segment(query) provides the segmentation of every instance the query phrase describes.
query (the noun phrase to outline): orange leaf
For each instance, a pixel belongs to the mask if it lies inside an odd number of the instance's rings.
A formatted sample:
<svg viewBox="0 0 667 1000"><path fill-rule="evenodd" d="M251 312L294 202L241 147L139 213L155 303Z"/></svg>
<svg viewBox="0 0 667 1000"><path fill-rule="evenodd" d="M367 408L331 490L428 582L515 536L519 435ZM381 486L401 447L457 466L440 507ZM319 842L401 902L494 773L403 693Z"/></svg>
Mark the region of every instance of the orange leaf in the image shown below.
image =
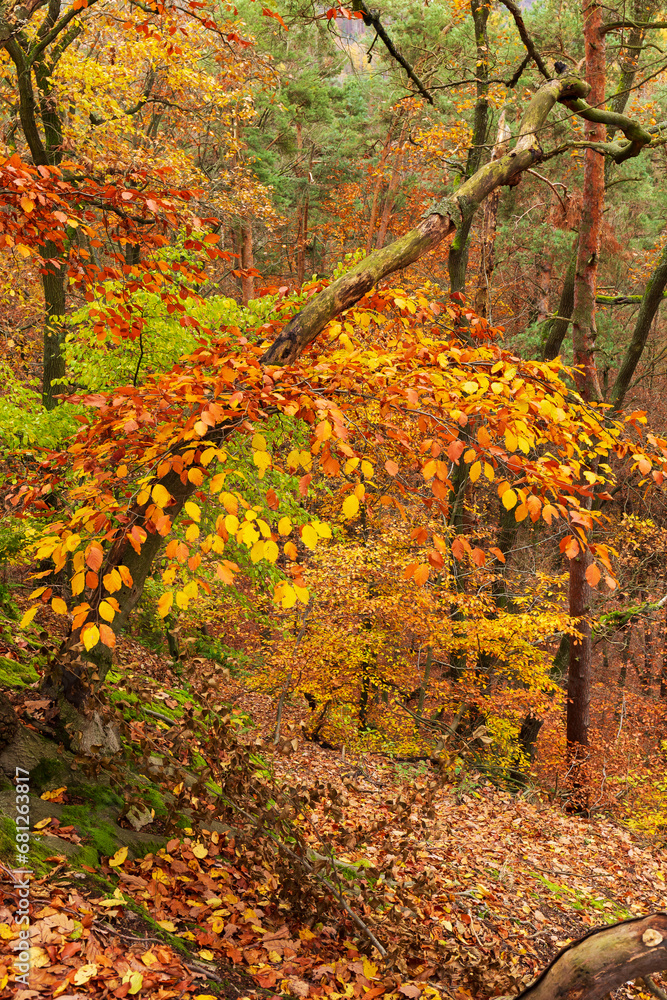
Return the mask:
<svg viewBox="0 0 667 1000"><path fill-rule="evenodd" d="M91 570L96 573L101 567L103 560L103 555L101 546L97 543L91 543L86 554L86 563Z"/></svg>
<svg viewBox="0 0 667 1000"><path fill-rule="evenodd" d="M392 460L387 460L384 465L386 472L392 477L397 475L399 471L399 466Z"/></svg>
<svg viewBox="0 0 667 1000"><path fill-rule="evenodd" d="M114 648L116 643L116 638L114 632L108 625L102 623L99 625L100 641L109 648Z"/></svg>
<svg viewBox="0 0 667 1000"><path fill-rule="evenodd" d="M596 587L600 580L601 576L601 572L595 563L591 563L586 570L586 578L590 586Z"/></svg>
<svg viewBox="0 0 667 1000"><path fill-rule="evenodd" d="M430 575L430 567L426 564L420 564L416 569L413 576L415 583L419 586L423 586Z"/></svg>

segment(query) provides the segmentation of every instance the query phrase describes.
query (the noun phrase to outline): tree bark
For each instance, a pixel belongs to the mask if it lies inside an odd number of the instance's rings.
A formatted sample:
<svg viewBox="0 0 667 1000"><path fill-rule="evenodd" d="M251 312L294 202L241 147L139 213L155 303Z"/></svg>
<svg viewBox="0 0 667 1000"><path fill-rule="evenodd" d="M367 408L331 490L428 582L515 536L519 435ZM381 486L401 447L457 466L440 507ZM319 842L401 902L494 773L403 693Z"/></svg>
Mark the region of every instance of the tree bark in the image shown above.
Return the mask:
<svg viewBox="0 0 667 1000"><path fill-rule="evenodd" d="M46 258L42 276L45 310L45 319L43 337L43 357L42 402L45 409L52 410L56 405L56 394L63 390L53 382L65 377L65 361L63 350L65 335L64 319L66 308L66 289L67 267L66 257L48 240L44 251Z"/></svg>
<svg viewBox="0 0 667 1000"><path fill-rule="evenodd" d="M250 219L246 219L242 221L241 232L241 263L243 271L254 269L253 237L252 232L252 225ZM245 306L254 296L254 277L251 275L242 275L242 301Z"/></svg>
<svg viewBox="0 0 667 1000"><path fill-rule="evenodd" d="M631 339L627 347L610 395L610 402L615 412L622 408L633 377L646 345L651 328L660 306L667 283L667 247L665 247L645 289Z"/></svg>
<svg viewBox="0 0 667 1000"><path fill-rule="evenodd" d="M559 356L563 341L567 333L574 305L574 287L578 254L578 233L574 241L568 267L566 272L556 317L549 320L545 323L542 336L542 357L544 361L553 360Z"/></svg>
<svg viewBox="0 0 667 1000"><path fill-rule="evenodd" d="M391 145L393 122L386 139L377 169L377 176L374 184L366 244L366 253L369 254L373 243L376 242L375 233L375 229L377 222L380 191L383 183L383 171L389 149Z"/></svg>
<svg viewBox="0 0 667 1000"><path fill-rule="evenodd" d="M476 100L473 123L473 132L467 158L465 176L468 179L472 178L480 168L485 149L488 128L489 54L487 27L490 5L482 0L471 0L471 11L474 25L476 49ZM462 201L460 205L461 219L451 244L448 259L448 270L450 282L450 292L464 294L469 250L469 236L472 223L478 204Z"/></svg>
<svg viewBox="0 0 667 1000"><path fill-rule="evenodd" d="M533 984L516 996L515 1000L600 1000L625 982L654 974L667 969L667 912L657 912L650 915L595 929L561 951Z"/></svg>
<svg viewBox="0 0 667 1000"><path fill-rule="evenodd" d="M598 258L604 198L604 159L599 152L588 147L585 154L583 201L574 289L574 306L572 318L574 363L578 367L575 375L580 393L587 400L601 401L602 395L599 384L594 352L596 335L595 314ZM572 793L570 807L577 811L586 808L588 801L588 756L592 662L592 636L588 613L589 589L585 574L590 561L589 551L582 549L577 557L570 560L569 599L569 614L578 621L577 628L582 637L571 641L568 678L567 721L568 774ZM605 49L601 10L595 0L584 0L583 13L587 76L591 89L591 101L597 107L604 102L605 74ZM605 137L602 125L587 120L585 130L586 139L594 143Z"/></svg>
<svg viewBox="0 0 667 1000"><path fill-rule="evenodd" d="M381 250L384 246L400 180L403 155L403 144L408 124L407 120L403 125L400 135L388 186L385 198L376 240L376 248Z"/></svg>
<svg viewBox="0 0 667 1000"><path fill-rule="evenodd" d="M488 318L490 311L490 299L491 283L495 265L495 244L497 229L497 219L500 200L500 188L496 188L489 196L484 203L483 216L480 235L480 248L481 256L477 289L475 297L475 309L478 315ZM492 161L499 159L509 151L509 141L511 137L511 133L505 122L505 110L503 109L499 119L496 140L491 157Z"/></svg>

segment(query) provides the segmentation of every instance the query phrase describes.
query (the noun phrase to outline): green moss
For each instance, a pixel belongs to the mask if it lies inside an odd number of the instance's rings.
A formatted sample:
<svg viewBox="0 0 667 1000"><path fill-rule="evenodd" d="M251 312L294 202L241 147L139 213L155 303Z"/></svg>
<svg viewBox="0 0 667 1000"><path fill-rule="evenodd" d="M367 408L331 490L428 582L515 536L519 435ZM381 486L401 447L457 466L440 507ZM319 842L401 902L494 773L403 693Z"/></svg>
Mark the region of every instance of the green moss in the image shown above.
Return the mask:
<svg viewBox="0 0 667 1000"><path fill-rule="evenodd" d="M67 769L64 763L56 758L44 758L31 770L30 779L31 788L34 792L41 793L42 791L51 789L57 786L59 780L67 774Z"/></svg>
<svg viewBox="0 0 667 1000"><path fill-rule="evenodd" d="M9 817L0 817L0 860L11 866L15 864L15 847L16 843L15 839L16 829L15 822Z"/></svg>
<svg viewBox="0 0 667 1000"><path fill-rule="evenodd" d="M156 816L162 816L167 814L167 809L162 795L156 786L152 786L141 789L140 793L148 806L154 810Z"/></svg>
<svg viewBox="0 0 667 1000"><path fill-rule="evenodd" d="M116 808L120 809L123 805L124 801L121 795L104 785L80 784L82 785L70 785L67 792L72 796L84 799L84 801L101 806Z"/></svg>
<svg viewBox="0 0 667 1000"><path fill-rule="evenodd" d="M17 662L0 655L0 687L9 688L23 688L38 681L40 677L32 665L24 663Z"/></svg>
<svg viewBox="0 0 667 1000"><path fill-rule="evenodd" d="M91 845L80 845L76 854L73 859L73 864L80 866L85 865L92 868L97 868L100 862L97 850Z"/></svg>
<svg viewBox="0 0 667 1000"><path fill-rule="evenodd" d="M118 848L118 843L116 829L113 823L96 817L91 811L89 806L64 806L61 815L61 825L72 825L76 827L80 834L86 836L92 845L99 854L105 856L112 856Z"/></svg>

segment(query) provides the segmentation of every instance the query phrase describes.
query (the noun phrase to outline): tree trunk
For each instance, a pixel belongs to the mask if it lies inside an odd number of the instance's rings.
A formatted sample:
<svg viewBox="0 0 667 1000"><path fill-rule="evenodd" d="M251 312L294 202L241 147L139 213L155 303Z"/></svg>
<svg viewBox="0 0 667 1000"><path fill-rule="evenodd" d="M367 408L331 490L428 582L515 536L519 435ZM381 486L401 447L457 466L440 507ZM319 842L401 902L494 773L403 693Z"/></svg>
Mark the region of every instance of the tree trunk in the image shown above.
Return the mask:
<svg viewBox="0 0 667 1000"><path fill-rule="evenodd" d="M581 633L581 638L571 636L568 674L566 740L567 738L569 784L572 791L571 808L577 811L586 807L588 798L588 772L592 655L591 626L587 620L589 587L585 575L590 559L588 552L581 553L570 561L569 586L569 615L578 620L577 631Z"/></svg>
<svg viewBox="0 0 667 1000"><path fill-rule="evenodd" d="M633 377L647 342L652 325L660 306L667 283L667 247L665 247L647 283L631 339L627 347L610 395L610 401L614 411L620 410L623 405Z"/></svg>
<svg viewBox="0 0 667 1000"><path fill-rule="evenodd" d="M59 386L53 384L54 380L62 379L65 375L65 362L63 351L65 332L64 323L67 268L66 260L49 240L45 247L45 260L42 278L45 306L45 320L43 340L43 367L42 400L45 409L52 410L56 405L55 395L64 390Z"/></svg>
<svg viewBox="0 0 667 1000"><path fill-rule="evenodd" d="M495 244L497 228L497 219L500 200L500 188L496 188L489 196L484 203L483 216L480 235L480 252L481 256L477 289L475 297L475 311L481 316L488 318L490 311L490 296L492 276L495 266ZM492 161L497 160L508 153L511 133L505 122L505 113L504 108L499 118L496 141L491 157Z"/></svg>
<svg viewBox="0 0 667 1000"><path fill-rule="evenodd" d="M403 145L408 124L407 120L403 126L399 138L393 166L385 198L376 241L376 248L381 250L384 246L401 175L401 168L403 157Z"/></svg>
<svg viewBox="0 0 667 1000"><path fill-rule="evenodd" d="M562 344L568 329L574 305L574 288L578 254L578 244L579 236L576 234L572 248L569 265L566 272L556 317L549 320L545 323L542 334L542 358L546 361L553 360L559 356Z"/></svg>
<svg viewBox="0 0 667 1000"><path fill-rule="evenodd" d="M596 335L595 304L597 285L597 267L604 198L604 160L600 152L586 148L585 156L583 198L574 292L573 327L573 344L574 364L579 366L576 376L579 391L586 400L600 401L602 396L599 384L594 352ZM578 620L577 628L582 637L571 642L568 679L567 720L568 773L572 794L570 808L577 810L586 808L588 803L588 760L592 659L592 636L588 613L589 589L585 574L591 559L586 549L570 562L569 599L569 615ZM602 13L595 0L584 0L583 12L587 75L591 90L591 102L596 108L604 102L605 73L604 36L602 32ZM603 141L604 126L586 121L585 137L592 142Z"/></svg>
<svg viewBox="0 0 667 1000"><path fill-rule="evenodd" d="M562 950L533 984L516 996L512 1000L601 1000L624 983L667 970L667 913L658 912L649 915L594 929Z"/></svg>
<svg viewBox="0 0 667 1000"><path fill-rule="evenodd" d="M393 122L386 139L377 169L377 174L373 190L366 245L366 253L369 254L373 243L376 242L375 235L375 228L377 223L379 199L383 181L383 171L386 160L391 145Z"/></svg>
<svg viewBox="0 0 667 1000"><path fill-rule="evenodd" d="M489 51L487 29L490 5L482 0L471 0L471 11L474 25L476 49L476 101L473 124L473 132L467 158L465 176L467 180L475 176L481 166L488 131ZM459 201L460 217L450 248L448 260L448 269L451 293L465 294L467 265L469 252L469 236L472 223L479 202L469 202L464 198Z"/></svg>
<svg viewBox="0 0 667 1000"><path fill-rule="evenodd" d="M254 269L253 237L252 232L252 225L250 220L247 219L242 222L241 231L241 261L242 269L245 271ZM251 275L242 275L242 301L245 306L254 296L254 277Z"/></svg>

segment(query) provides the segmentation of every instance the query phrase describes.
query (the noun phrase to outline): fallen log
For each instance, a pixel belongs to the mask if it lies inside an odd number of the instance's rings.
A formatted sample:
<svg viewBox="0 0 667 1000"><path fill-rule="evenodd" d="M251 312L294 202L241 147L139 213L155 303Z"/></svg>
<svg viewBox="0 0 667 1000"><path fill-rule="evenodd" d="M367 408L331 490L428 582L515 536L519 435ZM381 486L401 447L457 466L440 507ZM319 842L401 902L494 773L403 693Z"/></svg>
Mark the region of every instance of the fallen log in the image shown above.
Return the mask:
<svg viewBox="0 0 667 1000"><path fill-rule="evenodd" d="M667 969L667 912L656 912L652 914L593 929L584 936L561 950L535 981L511 1000L600 1000L613 990L628 981L644 978Z"/></svg>

